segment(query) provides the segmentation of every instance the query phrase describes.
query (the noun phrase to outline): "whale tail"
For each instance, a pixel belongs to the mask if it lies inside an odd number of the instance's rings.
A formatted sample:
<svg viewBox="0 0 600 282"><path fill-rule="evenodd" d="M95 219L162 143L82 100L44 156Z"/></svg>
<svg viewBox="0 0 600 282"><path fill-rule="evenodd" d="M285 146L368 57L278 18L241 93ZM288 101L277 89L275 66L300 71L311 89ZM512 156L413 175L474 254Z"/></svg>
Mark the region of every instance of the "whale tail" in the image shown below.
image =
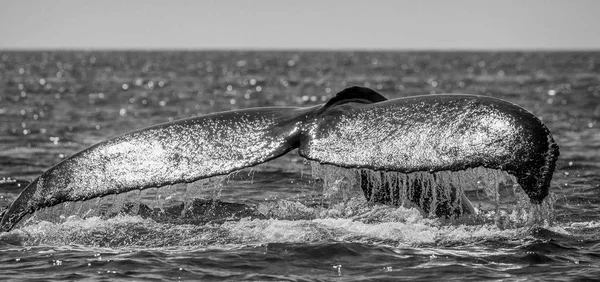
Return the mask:
<svg viewBox="0 0 600 282"><path fill-rule="evenodd" d="M75 154L49 169L27 186L19 196L2 215L0 230L9 231L25 216L43 208L70 201L80 201L112 194L193 181L219 175L224 175L274 159L298 147L300 156L320 163L349 168L364 168L376 171L393 171L398 173L452 171L481 167L504 170L514 175L533 203L540 203L547 195L559 150L547 128L534 115L519 107L501 100L481 96L459 95L432 95L389 100L373 90L362 87L350 87L340 92L325 104L308 108L285 107L273 108L259 108L217 113L163 124L131 132L106 140Z"/></svg>

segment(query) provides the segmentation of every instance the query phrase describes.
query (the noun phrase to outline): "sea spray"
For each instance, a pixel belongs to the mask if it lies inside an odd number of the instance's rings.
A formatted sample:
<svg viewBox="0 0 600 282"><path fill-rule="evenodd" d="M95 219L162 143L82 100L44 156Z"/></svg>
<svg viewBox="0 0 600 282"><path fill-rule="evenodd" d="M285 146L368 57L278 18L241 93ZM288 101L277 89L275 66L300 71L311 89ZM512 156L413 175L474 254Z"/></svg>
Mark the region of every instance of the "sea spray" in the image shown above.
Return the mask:
<svg viewBox="0 0 600 282"><path fill-rule="evenodd" d="M503 171L481 167L457 171L421 172L406 173L377 171L361 168L352 169L311 162L313 177L322 179L324 199L339 199L344 201L362 191L371 202L381 202L395 206L399 206L420 208L426 216L433 218L441 216L456 219L466 214L471 218L476 216L486 220L491 220L506 228L510 227L535 224L552 225L554 218L554 207L555 197L552 192L540 205L531 204L526 194L517 183L515 177ZM473 210L467 210L471 205L475 205Z"/></svg>
<svg viewBox="0 0 600 282"><path fill-rule="evenodd" d="M346 218L368 222L385 220L381 203L392 207L391 212L398 207L419 212L423 218L439 219L441 210L444 221L453 224L479 224L492 222L503 228L509 228L534 224L549 225L553 223L555 198L552 192L541 205L532 205L514 177L502 171L484 168L477 168L460 171L421 172L406 173L374 171L362 168L352 169L310 162L310 175L313 179L311 186L306 184L305 190L320 189L321 193L317 203L309 203L307 198L275 198L252 205L241 198L239 203L227 203L220 200L223 189L244 189L248 183L261 181L255 179L255 170L250 170L246 176L244 170L233 174L205 179L190 183L183 183L107 196L82 202L72 202L41 209L19 225L45 221L60 223L71 217L82 219L92 217L110 218L119 214L140 215L164 222L209 222L213 220L234 220L248 216L252 218L270 218L290 220L308 220L320 218ZM374 209L380 214L368 213ZM452 215L444 218L443 213Z"/></svg>

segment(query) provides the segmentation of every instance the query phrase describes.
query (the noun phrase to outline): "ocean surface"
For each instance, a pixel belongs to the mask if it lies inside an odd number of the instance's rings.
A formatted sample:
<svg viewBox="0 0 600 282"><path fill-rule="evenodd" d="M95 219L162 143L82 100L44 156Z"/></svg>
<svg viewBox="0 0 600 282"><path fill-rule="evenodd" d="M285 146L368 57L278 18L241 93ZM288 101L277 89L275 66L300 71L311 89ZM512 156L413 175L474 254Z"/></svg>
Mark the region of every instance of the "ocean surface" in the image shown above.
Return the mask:
<svg viewBox="0 0 600 282"><path fill-rule="evenodd" d="M32 52L2 51L0 55L0 209L7 207L28 183L62 159L111 136L152 125L219 111L268 106L309 106L322 103L347 86L360 85L375 89L389 98L446 93L470 93L502 98L530 110L547 124L561 150L552 184L552 208L545 210L544 220L531 223L511 216L510 205L503 216L485 211L464 219L447 220L428 216L411 207L392 207L366 203L360 191L333 189L340 172L335 168L308 163L294 151L279 159L226 176L158 189L151 189L77 203L65 204L37 212L10 232L0 234L0 281L99 280L158 281L173 280L346 281L401 280L416 281L449 280L472 281L600 281L600 52L330 52L220 51L102 52L90 51ZM475 183L485 189L498 183L482 181L496 175L484 175Z"/></svg>

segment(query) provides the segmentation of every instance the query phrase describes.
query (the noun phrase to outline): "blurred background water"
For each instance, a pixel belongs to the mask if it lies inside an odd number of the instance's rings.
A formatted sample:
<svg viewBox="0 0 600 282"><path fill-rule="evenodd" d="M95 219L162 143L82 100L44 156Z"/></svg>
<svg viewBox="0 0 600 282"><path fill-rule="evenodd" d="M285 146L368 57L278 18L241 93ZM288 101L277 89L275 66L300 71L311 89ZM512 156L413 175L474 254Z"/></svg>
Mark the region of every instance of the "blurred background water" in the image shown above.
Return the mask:
<svg viewBox="0 0 600 282"><path fill-rule="evenodd" d="M422 216L412 209L379 207L370 211L360 204L322 207L323 189L310 175L310 166L293 152L282 158L224 179L198 193L197 197L221 201L211 205L210 217L193 222L174 222L136 215L97 216L69 218L69 207L53 212L60 220L33 222L9 233L0 234L0 279L127 279L152 280L206 279L225 280L289 280L293 281L398 279L417 280L449 279L464 280L556 280L597 279L600 275L600 64L599 52L287 52L183 51L139 52L29 51L31 52L0 52L0 208L6 207L30 181L63 158L111 136L158 123L224 110L281 105L306 106L322 103L346 86L359 85L373 88L389 98L441 93L467 93L493 96L514 102L538 115L553 133L561 152L551 189L556 195L556 222L550 226L507 227L487 222L475 224L450 223ZM266 212L264 217L246 217L247 205ZM140 196L165 200L169 196L159 189Z"/></svg>

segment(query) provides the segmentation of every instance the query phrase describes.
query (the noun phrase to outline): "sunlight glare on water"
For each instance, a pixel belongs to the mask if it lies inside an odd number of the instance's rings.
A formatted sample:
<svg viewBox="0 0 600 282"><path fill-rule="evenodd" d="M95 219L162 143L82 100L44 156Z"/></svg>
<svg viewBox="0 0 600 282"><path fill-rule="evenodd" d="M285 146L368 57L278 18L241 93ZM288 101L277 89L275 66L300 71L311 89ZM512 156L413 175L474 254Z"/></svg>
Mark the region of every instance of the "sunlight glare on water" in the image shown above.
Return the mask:
<svg viewBox="0 0 600 282"><path fill-rule="evenodd" d="M214 179L150 189L47 208L22 221L16 229L0 235L0 280L224 280L293 281L450 280L472 281L495 280L593 280L600 276L600 223L600 126L600 63L599 52L351 52L166 51L162 52L105 51L9 52L0 54L0 207L7 207L27 184L56 163L97 142L122 133L160 123L216 112L254 107L289 106L312 106L325 102L343 88L354 85L372 87L390 99L432 93L468 93L503 98L532 112L548 126L561 150L550 194L542 206L532 206L510 175L480 168L457 173L447 172L403 174L307 164L294 152L247 171ZM388 201L389 205L376 204L366 199L362 187L372 188L366 195ZM469 207L461 196L466 196L476 214L454 216ZM450 212L450 217L432 216L433 211Z"/></svg>

